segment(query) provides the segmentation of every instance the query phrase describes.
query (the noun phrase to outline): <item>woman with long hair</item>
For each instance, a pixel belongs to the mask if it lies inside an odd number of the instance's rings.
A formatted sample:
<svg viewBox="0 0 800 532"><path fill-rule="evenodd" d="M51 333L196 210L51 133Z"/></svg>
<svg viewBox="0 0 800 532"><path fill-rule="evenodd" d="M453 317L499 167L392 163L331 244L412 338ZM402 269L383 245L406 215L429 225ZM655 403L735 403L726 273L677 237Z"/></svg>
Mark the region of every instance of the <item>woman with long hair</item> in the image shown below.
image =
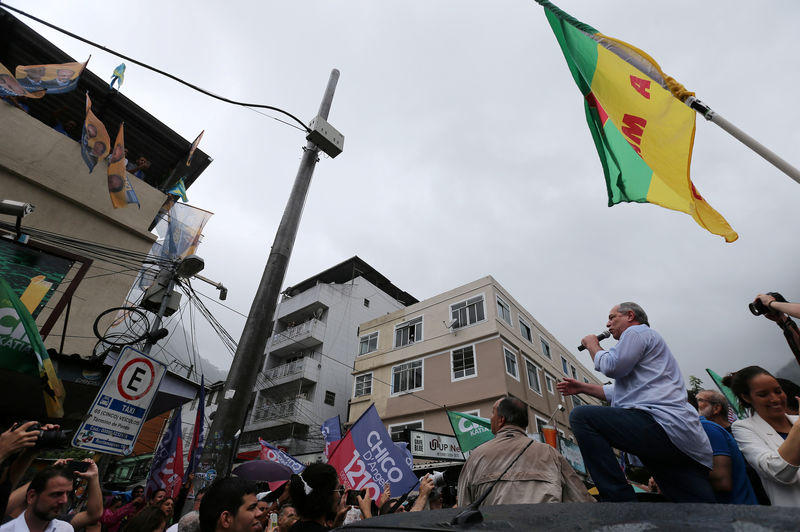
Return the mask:
<svg viewBox="0 0 800 532"><path fill-rule="evenodd" d="M735 422L732 427L733 434L743 454L752 467L757 471L772 505L800 507L800 423L796 422L799 417L786 414L786 396L778 381L768 372L759 366L748 366L733 374L729 384L738 399L751 411L752 417Z"/></svg>
<svg viewBox="0 0 800 532"><path fill-rule="evenodd" d="M345 491L340 482L336 470L328 464L315 463L310 465L299 475L292 475L289 488L292 504L299 518L290 529L290 532L309 532L326 531L342 524L348 507L344 505L345 497Z"/></svg>

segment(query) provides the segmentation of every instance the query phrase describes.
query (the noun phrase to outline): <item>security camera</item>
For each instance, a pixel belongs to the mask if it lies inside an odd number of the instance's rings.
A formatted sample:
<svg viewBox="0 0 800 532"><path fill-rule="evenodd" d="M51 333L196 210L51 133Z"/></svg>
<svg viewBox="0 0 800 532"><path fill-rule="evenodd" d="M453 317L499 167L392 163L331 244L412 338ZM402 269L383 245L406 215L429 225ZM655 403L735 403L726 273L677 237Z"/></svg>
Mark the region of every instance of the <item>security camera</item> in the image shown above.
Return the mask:
<svg viewBox="0 0 800 532"><path fill-rule="evenodd" d="M34 208L33 204L4 199L0 201L0 214L15 216L21 218L33 212Z"/></svg>

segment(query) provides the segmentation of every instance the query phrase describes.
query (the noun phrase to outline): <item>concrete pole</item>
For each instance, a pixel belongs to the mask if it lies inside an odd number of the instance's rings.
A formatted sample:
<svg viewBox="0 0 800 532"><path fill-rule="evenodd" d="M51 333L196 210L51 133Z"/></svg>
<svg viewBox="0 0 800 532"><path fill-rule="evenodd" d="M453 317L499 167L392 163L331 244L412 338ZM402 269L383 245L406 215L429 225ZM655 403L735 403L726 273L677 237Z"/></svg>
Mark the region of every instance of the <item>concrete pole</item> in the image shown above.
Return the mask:
<svg viewBox="0 0 800 532"><path fill-rule="evenodd" d="M228 375L209 433L206 438L204 452L201 462L210 464L210 468L215 470L218 476L224 476L229 472L233 456L233 447L238 442L237 432L243 429L247 409L258 375L262 367L266 344L273 331L273 318L298 229L307 193L318 157L319 148L309 140L305 148L292 190L274 240L262 278L257 290ZM333 69L318 114L327 120L340 71Z"/></svg>

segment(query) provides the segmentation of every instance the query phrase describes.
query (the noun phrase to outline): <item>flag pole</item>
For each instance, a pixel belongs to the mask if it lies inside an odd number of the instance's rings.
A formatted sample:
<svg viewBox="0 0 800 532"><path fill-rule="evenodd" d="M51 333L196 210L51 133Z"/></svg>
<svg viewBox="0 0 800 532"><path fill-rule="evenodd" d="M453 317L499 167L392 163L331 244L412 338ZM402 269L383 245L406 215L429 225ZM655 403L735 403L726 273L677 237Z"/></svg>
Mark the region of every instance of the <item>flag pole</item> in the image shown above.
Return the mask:
<svg viewBox="0 0 800 532"><path fill-rule="evenodd" d="M713 110L708 106L693 96L686 97L685 103L700 114L707 120L714 123L737 139L788 176L800 184L800 171L796 168L773 152Z"/></svg>

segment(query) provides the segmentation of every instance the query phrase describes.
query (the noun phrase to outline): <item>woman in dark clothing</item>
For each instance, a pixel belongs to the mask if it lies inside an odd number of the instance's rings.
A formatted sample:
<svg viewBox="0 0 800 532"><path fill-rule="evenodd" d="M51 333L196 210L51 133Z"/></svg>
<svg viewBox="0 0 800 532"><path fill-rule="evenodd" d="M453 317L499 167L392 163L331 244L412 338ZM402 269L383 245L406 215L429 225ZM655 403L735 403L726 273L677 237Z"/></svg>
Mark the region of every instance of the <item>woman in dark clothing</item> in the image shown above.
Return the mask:
<svg viewBox="0 0 800 532"><path fill-rule="evenodd" d="M311 532L326 531L342 524L348 508L345 504L345 490L340 484L336 470L328 464L315 463L310 465L299 475L292 475L291 482L289 487L292 503L299 517L298 521L290 528L290 532Z"/></svg>

